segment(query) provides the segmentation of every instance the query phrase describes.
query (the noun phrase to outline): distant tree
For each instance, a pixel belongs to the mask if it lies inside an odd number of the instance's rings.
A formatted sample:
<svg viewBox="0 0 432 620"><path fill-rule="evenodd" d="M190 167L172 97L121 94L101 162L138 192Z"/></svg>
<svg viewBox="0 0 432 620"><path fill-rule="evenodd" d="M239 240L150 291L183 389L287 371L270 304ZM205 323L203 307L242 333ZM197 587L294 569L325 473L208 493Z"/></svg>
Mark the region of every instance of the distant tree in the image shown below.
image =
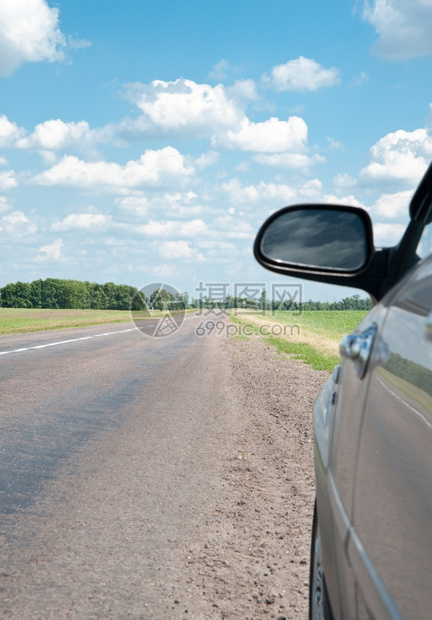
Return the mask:
<svg viewBox="0 0 432 620"><path fill-rule="evenodd" d="M32 307L30 284L19 281L15 283L10 283L1 289L1 304L3 307L20 308L28 308Z"/></svg>
<svg viewBox="0 0 432 620"><path fill-rule="evenodd" d="M87 296L85 302L85 307L91 309L108 309L108 297L104 289L103 285L95 283L87 283Z"/></svg>
<svg viewBox="0 0 432 620"><path fill-rule="evenodd" d="M138 291L136 288L128 285L117 285L116 297L117 307L118 310L130 310L131 306L132 299Z"/></svg>
<svg viewBox="0 0 432 620"><path fill-rule="evenodd" d="M72 309L82 309L88 296L88 289L85 282L73 280L58 280L58 291L57 298L59 307L63 309L71 308Z"/></svg>
<svg viewBox="0 0 432 620"><path fill-rule="evenodd" d="M259 300L259 306L262 311L266 310L268 309L268 305L267 294L265 289L263 289Z"/></svg>
<svg viewBox="0 0 432 620"><path fill-rule="evenodd" d="M51 278L46 278L42 283L41 290L41 294L42 308L59 309L58 297L59 289L59 281Z"/></svg>
<svg viewBox="0 0 432 620"><path fill-rule="evenodd" d="M9 283L1 289L2 307L15 307L16 295L16 285L13 283Z"/></svg>
<svg viewBox="0 0 432 620"><path fill-rule="evenodd" d="M172 293L163 288L159 288L154 291L150 296L150 301L152 308L163 310L169 307L170 303L174 302L174 297Z"/></svg>
<svg viewBox="0 0 432 620"><path fill-rule="evenodd" d="M143 293L142 292L137 290L135 294L133 296L131 302L131 308L129 308L133 311L139 311L147 309L147 302L145 297Z"/></svg>
<svg viewBox="0 0 432 620"><path fill-rule="evenodd" d="M43 281L40 279L34 281L30 283L30 297L31 303L33 308L42 308L42 285Z"/></svg>

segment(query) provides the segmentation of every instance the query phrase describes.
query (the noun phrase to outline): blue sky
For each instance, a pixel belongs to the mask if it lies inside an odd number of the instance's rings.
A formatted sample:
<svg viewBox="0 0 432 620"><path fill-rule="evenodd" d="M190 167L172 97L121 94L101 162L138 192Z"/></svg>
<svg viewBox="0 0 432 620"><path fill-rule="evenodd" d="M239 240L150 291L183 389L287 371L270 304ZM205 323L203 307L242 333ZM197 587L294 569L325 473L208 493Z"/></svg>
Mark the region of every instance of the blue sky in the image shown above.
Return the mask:
<svg viewBox="0 0 432 620"><path fill-rule="evenodd" d="M432 0L379 0L343 2L332 0L128 0L124 3L113 0L0 0L0 287L11 281L53 277L132 284L140 288L152 282L163 281L194 296L201 283L275 282L279 279L255 264L252 254L253 236L268 214L285 205L304 202L339 202L367 208L373 220L376 245L392 245L398 241L406 222L409 199L432 157ZM336 300L354 291L305 282L303 299Z"/></svg>

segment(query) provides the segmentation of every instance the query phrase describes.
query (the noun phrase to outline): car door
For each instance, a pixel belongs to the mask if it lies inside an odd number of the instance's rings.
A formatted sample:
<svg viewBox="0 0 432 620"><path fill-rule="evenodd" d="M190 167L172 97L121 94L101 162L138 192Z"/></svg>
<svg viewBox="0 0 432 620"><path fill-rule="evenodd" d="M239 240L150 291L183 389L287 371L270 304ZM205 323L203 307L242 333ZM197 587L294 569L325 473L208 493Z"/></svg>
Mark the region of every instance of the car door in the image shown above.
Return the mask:
<svg viewBox="0 0 432 620"><path fill-rule="evenodd" d="M352 520L353 526L348 545L348 558L356 578L358 602L358 618L406 618L419 620L431 618L430 576L432 565L432 495L431 491L432 465L432 255L411 271L389 300L386 321L378 331L369 368L370 381L363 420L357 461Z"/></svg>
<svg viewBox="0 0 432 620"><path fill-rule="evenodd" d="M336 569L326 572L326 583L333 605L333 613L335 617L347 620L357 616L356 605L355 581L347 555L346 548L352 524L354 487L357 456L365 402L369 381L367 372L368 353L364 360L363 372L350 360L349 346L342 340L341 349L344 353L341 358L340 373L336 376L334 389L335 411L327 480L329 499L330 515L322 515L323 522L323 553L328 565ZM348 338L366 346L371 352L375 334L383 323L388 309L378 304L365 318Z"/></svg>

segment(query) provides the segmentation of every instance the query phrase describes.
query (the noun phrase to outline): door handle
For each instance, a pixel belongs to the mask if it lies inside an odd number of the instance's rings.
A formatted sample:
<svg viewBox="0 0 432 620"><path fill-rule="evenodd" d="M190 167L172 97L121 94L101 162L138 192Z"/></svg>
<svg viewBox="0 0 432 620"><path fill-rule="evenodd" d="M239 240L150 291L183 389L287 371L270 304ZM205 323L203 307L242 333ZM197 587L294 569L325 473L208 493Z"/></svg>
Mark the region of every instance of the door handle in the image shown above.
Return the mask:
<svg viewBox="0 0 432 620"><path fill-rule="evenodd" d="M351 360L355 374L361 379L363 378L366 372L368 361L372 350L372 346L374 341L377 327L374 325L359 334L350 334L343 337L340 344L340 356Z"/></svg>

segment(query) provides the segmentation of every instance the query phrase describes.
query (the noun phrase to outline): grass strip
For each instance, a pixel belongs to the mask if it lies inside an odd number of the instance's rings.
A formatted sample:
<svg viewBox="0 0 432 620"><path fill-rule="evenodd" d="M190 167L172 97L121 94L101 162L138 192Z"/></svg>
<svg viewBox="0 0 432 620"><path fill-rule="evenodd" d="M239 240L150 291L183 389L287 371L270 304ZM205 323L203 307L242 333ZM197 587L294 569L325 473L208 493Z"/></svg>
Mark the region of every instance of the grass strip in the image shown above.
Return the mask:
<svg viewBox="0 0 432 620"><path fill-rule="evenodd" d="M274 347L281 354L287 354L292 357L311 365L314 370L324 370L330 372L332 372L334 368L339 362L339 357L335 355L327 355L317 350L311 345L307 343L303 343L291 342L286 339L274 336L264 337L264 341Z"/></svg>
<svg viewBox="0 0 432 620"><path fill-rule="evenodd" d="M314 370L324 370L332 373L334 368L339 362L339 356L324 352L319 350L312 345L306 342L291 342L287 337L269 336L262 336L263 341L275 348L279 354L285 354L311 365ZM248 325L248 329L253 331L256 335L260 335L259 329L259 325L253 324L252 322L243 320L233 314L231 314L231 321L240 326L244 325ZM235 336L238 338L248 338L243 334L242 336Z"/></svg>

